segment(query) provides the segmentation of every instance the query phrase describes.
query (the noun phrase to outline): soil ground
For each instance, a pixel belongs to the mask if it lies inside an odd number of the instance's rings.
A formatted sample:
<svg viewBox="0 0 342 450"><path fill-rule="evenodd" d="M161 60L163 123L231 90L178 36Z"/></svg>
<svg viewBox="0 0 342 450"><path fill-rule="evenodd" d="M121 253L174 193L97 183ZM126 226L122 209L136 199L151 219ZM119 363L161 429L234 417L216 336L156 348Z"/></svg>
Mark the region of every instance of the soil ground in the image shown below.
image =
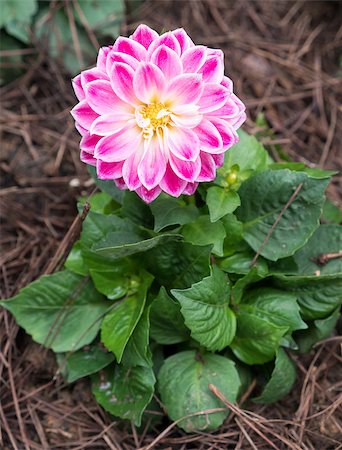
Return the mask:
<svg viewBox="0 0 342 450"><path fill-rule="evenodd" d="M342 420L341 339L337 334L319 345L307 356L293 356L298 370L298 382L284 401L268 406L255 405L249 399L253 394L253 386L218 432L187 435L166 420L155 428L137 430L130 424L112 420L93 400L88 382L83 380L67 386L56 374L56 364L52 353L35 344L16 324L6 311L0 310L0 449L111 449L115 450L152 449L283 449L310 450L342 448ZM341 170L341 95L342 91L340 59L342 32L340 23L341 3L326 1L258 1L198 0L189 1L149 0L122 24L122 34L128 35L142 21L160 31L183 26L196 43L222 48L226 58L226 73L235 81L235 90L248 107L247 130L253 133L265 131L264 142L274 158L279 159L279 145L292 160L303 161L310 165ZM27 57L25 75L2 88L1 141L1 189L0 199L2 224L1 235L1 298L8 298L42 274L54 271L76 234L68 232L77 214L75 204L78 196L89 193L93 188L85 167L79 160L79 138L68 111L76 102L70 85L70 78L56 62L47 57L43 47L37 46L32 56ZM328 191L329 198L337 203L341 200L341 185L336 176Z"/></svg>

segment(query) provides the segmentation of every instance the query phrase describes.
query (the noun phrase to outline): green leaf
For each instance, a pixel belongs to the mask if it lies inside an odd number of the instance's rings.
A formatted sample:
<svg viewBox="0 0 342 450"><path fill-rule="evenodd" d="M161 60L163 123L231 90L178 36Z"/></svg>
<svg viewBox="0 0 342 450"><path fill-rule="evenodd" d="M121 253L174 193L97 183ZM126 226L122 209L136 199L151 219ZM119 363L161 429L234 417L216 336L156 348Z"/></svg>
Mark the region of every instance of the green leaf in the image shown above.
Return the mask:
<svg viewBox="0 0 342 450"><path fill-rule="evenodd" d="M128 218L134 223L145 228L152 229L154 220L150 208L135 192L125 191L123 203L122 212L123 216Z"/></svg>
<svg viewBox="0 0 342 450"><path fill-rule="evenodd" d="M209 216L203 215L205 216L201 216L194 221L189 224L185 225L181 228L181 233L184 237L186 241L191 243L195 245L205 245L212 244L213 246L212 252L219 256L223 256L223 242L225 238L226 234L225 229L222 223L218 221L214 223L211 222Z"/></svg>
<svg viewBox="0 0 342 450"><path fill-rule="evenodd" d="M208 189L207 193L206 202L209 210L210 218L211 222L215 222L223 217L227 214L234 212L239 205L240 207L240 199L238 194L234 191L226 191L226 190L216 186L213 186Z"/></svg>
<svg viewBox="0 0 342 450"><path fill-rule="evenodd" d="M120 363L126 346L142 315L146 300L147 291L153 279L150 275L146 273L144 282L138 292L115 304L111 312L106 315L102 323L101 330L101 340L108 350L114 353L118 362Z"/></svg>
<svg viewBox="0 0 342 450"><path fill-rule="evenodd" d="M195 205L188 205L183 201L178 199L170 198L165 198L159 197L150 206L155 220L154 229L157 233L164 228L173 225L183 225L191 222L197 218L199 214L199 212Z"/></svg>
<svg viewBox="0 0 342 450"><path fill-rule="evenodd" d="M101 272L90 270L90 274L97 290L106 296L109 300L117 300L125 296L128 290L129 286L129 280L120 273L110 272Z"/></svg>
<svg viewBox="0 0 342 450"><path fill-rule="evenodd" d="M237 209L237 216L244 224L244 238L252 248L266 258L274 261L291 255L306 243L308 239L319 225L319 219L324 201L324 193L328 180L321 180L313 179L300 172L291 172L287 169L277 171L266 171L256 175L243 183L239 191L242 206ZM296 189L302 182L302 186L295 198L284 212L284 208ZM265 243L265 240L282 211L282 216Z"/></svg>
<svg viewBox="0 0 342 450"><path fill-rule="evenodd" d="M279 326L270 322L266 319L259 317L254 313L244 309L239 309L237 313L237 329L235 338L230 346L236 357L245 363L250 365L257 364L263 364L273 359L279 347L280 341L282 337L288 330L288 326Z"/></svg>
<svg viewBox="0 0 342 450"><path fill-rule="evenodd" d="M341 224L342 222L342 212L340 208L328 199L327 198L323 207L322 219L326 222L329 223Z"/></svg>
<svg viewBox="0 0 342 450"><path fill-rule="evenodd" d="M197 246L183 242L171 242L166 245L157 247L148 252L144 256L144 261L148 269L157 279L160 284L170 288L175 288L184 289L199 281L204 277L209 275L209 259L212 246Z"/></svg>
<svg viewBox="0 0 342 450"><path fill-rule="evenodd" d="M157 343L168 345L179 343L189 339L189 331L184 324L184 319L180 311L180 307L167 293L165 288L161 287L158 295L152 304L150 318L151 322L150 335Z"/></svg>
<svg viewBox="0 0 342 450"><path fill-rule="evenodd" d="M220 261L219 265L222 270L229 273L233 273L245 275L250 271L252 262L254 257L254 253L250 251L246 251L240 253L238 252ZM258 274L263 277L267 275L268 271L268 267L267 263L265 259L260 256L254 266L257 270Z"/></svg>
<svg viewBox="0 0 342 450"><path fill-rule="evenodd" d="M291 391L296 379L296 369L294 364L284 351L279 347L275 361L274 369L269 380L258 397L254 398L253 401L257 403L273 403L285 397Z"/></svg>
<svg viewBox="0 0 342 450"><path fill-rule="evenodd" d="M7 33L12 36L18 39L26 44L30 44L30 29L33 15L35 14L38 8L38 4L36 0L1 0L0 5L0 29L4 26Z"/></svg>
<svg viewBox="0 0 342 450"><path fill-rule="evenodd" d="M136 426L140 426L142 414L152 398L154 390L155 378L152 368L138 366L132 367L127 367L120 365L116 365L115 368L111 366L104 371L92 377L92 390L98 403L107 411L111 414L123 419L132 420Z"/></svg>
<svg viewBox="0 0 342 450"><path fill-rule="evenodd" d="M152 367L152 356L151 352L149 348L149 337L150 323L149 319L151 304L147 307L146 307L127 344L124 351L122 359L122 364L128 366L136 366L136 365L148 367Z"/></svg>
<svg viewBox="0 0 342 450"><path fill-rule="evenodd" d="M316 320L310 323L308 329L304 331L299 331L295 333L294 337L297 344L301 353L305 353L309 352L314 345L318 342L327 338L331 335L335 327L340 316L340 308L338 308L330 315L324 319Z"/></svg>
<svg viewBox="0 0 342 450"><path fill-rule="evenodd" d="M65 352L78 349L93 341L100 327L102 317L110 306L107 300L97 292L90 281L67 270L44 276L23 289L13 298L0 303L4 307L14 315L18 324L37 342L57 352Z"/></svg>
<svg viewBox="0 0 342 450"><path fill-rule="evenodd" d="M171 420L175 421L185 417L177 424L187 432L213 430L219 427L228 415L228 410L191 416L192 414L212 409L222 408L222 402L208 389L208 384L214 384L230 402L235 402L239 393L240 381L234 362L225 357L209 353L197 354L193 351L185 351L167 358L158 375L158 386L162 401Z"/></svg>
<svg viewBox="0 0 342 450"><path fill-rule="evenodd" d="M224 255L227 256L231 255L238 251L240 252L246 249L246 250L250 249L246 242L243 239L243 223L237 220L236 216L233 214L229 214L220 219L223 224L226 232L226 236L223 247Z"/></svg>
<svg viewBox="0 0 342 450"><path fill-rule="evenodd" d="M144 239L133 232L117 231L119 232L111 232L101 241L93 247L97 254L105 257L111 260L115 260L138 253L145 252L158 246L167 244L169 242L182 240L182 236L175 234L163 234L152 237L148 239Z"/></svg>
<svg viewBox="0 0 342 450"><path fill-rule="evenodd" d="M308 276L286 276L278 275L274 277L274 281L277 286L285 291L289 292L296 296L300 309L301 314L304 320L311 320L324 318L335 310L342 302L342 275Z"/></svg>
<svg viewBox="0 0 342 450"><path fill-rule="evenodd" d="M97 345L86 348L70 354L62 354L58 355L58 362L62 373L67 382L70 383L99 371L114 361L114 355L108 352Z"/></svg>
<svg viewBox="0 0 342 450"><path fill-rule="evenodd" d="M329 178L334 175L338 173L338 172L330 170L325 170L318 168L312 168L306 167L304 163L300 163L288 162L286 163L280 162L276 163L273 163L268 167L273 170L280 170L288 168L293 171L299 171L305 173L312 178L322 179Z"/></svg>
<svg viewBox="0 0 342 450"><path fill-rule="evenodd" d="M305 246L295 253L294 258L297 264L299 273L301 274L314 275L318 273L322 275L342 273L342 227L334 224L326 224L319 227L308 241ZM326 254L337 254L341 251L341 257L339 257L332 259L323 265L318 262L319 258Z"/></svg>
<svg viewBox="0 0 342 450"><path fill-rule="evenodd" d="M278 326L287 326L289 331L308 328L301 318L298 305L294 294L271 288L258 288L250 291L243 297L242 301L238 307L239 311L243 310L270 322L271 323Z"/></svg>
<svg viewBox="0 0 342 450"><path fill-rule="evenodd" d="M240 302L244 291L248 288L250 284L257 282L263 279L265 275L260 275L259 269L257 267L253 267L247 274L237 280L235 284L233 285L232 290L231 299L232 297L232 303L236 304Z"/></svg>
<svg viewBox="0 0 342 450"><path fill-rule="evenodd" d="M113 181L109 180L100 180L97 178L96 169L95 167L88 165L87 164L87 169L94 180L96 185L99 187L101 191L105 192L111 196L114 200L120 204L122 204L124 199L125 191L123 191L116 187Z"/></svg>
<svg viewBox="0 0 342 450"><path fill-rule="evenodd" d="M64 264L66 268L77 274L85 276L89 274L89 272L88 267L84 259L82 251L82 245L80 241L76 241L73 246Z"/></svg>
<svg viewBox="0 0 342 450"><path fill-rule="evenodd" d="M80 212L81 213L86 202L89 203L92 212L95 212L101 214L110 214L114 212L120 205L114 201L110 195L105 192L100 192L92 195L88 198L84 197L79 200Z"/></svg>
<svg viewBox="0 0 342 450"><path fill-rule="evenodd" d="M186 326L191 330L191 336L210 351L220 351L229 345L235 336L236 326L236 320L234 312L229 307L230 291L228 281L224 273L214 266L212 274L198 283L192 285L191 288L184 290L171 290L172 294L177 298L181 305L181 312L184 317Z"/></svg>

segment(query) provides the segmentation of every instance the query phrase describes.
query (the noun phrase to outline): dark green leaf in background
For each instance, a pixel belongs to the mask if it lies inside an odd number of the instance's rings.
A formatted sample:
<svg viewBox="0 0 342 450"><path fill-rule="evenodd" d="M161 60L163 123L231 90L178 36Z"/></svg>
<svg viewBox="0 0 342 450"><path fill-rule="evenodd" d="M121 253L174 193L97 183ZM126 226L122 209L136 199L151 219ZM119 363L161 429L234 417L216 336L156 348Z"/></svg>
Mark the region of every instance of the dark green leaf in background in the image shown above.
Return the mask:
<svg viewBox="0 0 342 450"><path fill-rule="evenodd" d="M222 188L215 186L213 186L208 189L207 193L206 202L209 210L210 218L211 222L215 222L220 219L226 215L235 211L238 206L240 206L240 199L238 194L234 191L229 191Z"/></svg>
<svg viewBox="0 0 342 450"><path fill-rule="evenodd" d="M183 201L178 199L172 198L165 198L161 197L152 202L150 207L152 211L154 218L154 230L158 232L164 228L173 225L183 225L191 222L197 218L199 214L198 209L193 205L188 205Z"/></svg>
<svg viewBox="0 0 342 450"><path fill-rule="evenodd" d="M186 241L191 243L195 245L213 245L212 252L216 255L223 256L223 244L226 234L225 229L223 225L219 220L214 223L211 222L209 216L204 215L199 217L192 222L182 227L180 232L184 237Z"/></svg>

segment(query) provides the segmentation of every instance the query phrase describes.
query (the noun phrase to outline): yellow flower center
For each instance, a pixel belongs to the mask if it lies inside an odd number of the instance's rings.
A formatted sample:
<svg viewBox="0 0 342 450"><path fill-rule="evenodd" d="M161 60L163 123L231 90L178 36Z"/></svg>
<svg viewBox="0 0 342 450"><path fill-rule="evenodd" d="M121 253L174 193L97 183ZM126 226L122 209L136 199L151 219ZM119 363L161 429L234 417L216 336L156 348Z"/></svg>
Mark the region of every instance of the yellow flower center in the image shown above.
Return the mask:
<svg viewBox="0 0 342 450"><path fill-rule="evenodd" d="M157 127L167 125L170 120L169 112L163 103L152 103L142 107L140 112L143 118L150 120L150 127L155 131Z"/></svg>

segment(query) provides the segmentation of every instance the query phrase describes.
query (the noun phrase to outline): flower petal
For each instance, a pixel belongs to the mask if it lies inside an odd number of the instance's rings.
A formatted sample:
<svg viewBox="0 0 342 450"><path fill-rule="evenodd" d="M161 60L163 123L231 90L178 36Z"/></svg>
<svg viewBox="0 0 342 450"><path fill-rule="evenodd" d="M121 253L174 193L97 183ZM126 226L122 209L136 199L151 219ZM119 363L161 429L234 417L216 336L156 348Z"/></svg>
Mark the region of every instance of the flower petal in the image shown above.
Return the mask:
<svg viewBox="0 0 342 450"><path fill-rule="evenodd" d="M158 197L161 192L161 190L159 186L158 186L151 190L146 189L144 186L140 186L136 191L139 196L147 203L150 203Z"/></svg>
<svg viewBox="0 0 342 450"><path fill-rule="evenodd" d="M75 121L75 126L76 130L80 133L81 136L84 136L89 134L88 130L84 128L79 124L76 122Z"/></svg>
<svg viewBox="0 0 342 450"><path fill-rule="evenodd" d="M235 144L239 141L239 138L236 132L232 126L225 120L217 118L213 118L209 120L217 129L221 136L223 144L223 146L225 149L229 148Z"/></svg>
<svg viewBox="0 0 342 450"><path fill-rule="evenodd" d="M212 116L226 119L235 118L239 116L239 107L232 97L232 95L230 95L226 100L226 101L223 106L217 109L211 111L207 113L209 115L207 116Z"/></svg>
<svg viewBox="0 0 342 450"><path fill-rule="evenodd" d="M104 80L102 79L108 80L108 78L107 74L101 71L96 67L81 72L81 83L83 88L85 88L88 83L97 80Z"/></svg>
<svg viewBox="0 0 342 450"><path fill-rule="evenodd" d="M122 175L125 182L129 190L133 191L134 190L141 186L141 182L138 173L138 167L142 158L144 150L144 143L142 142L137 150L127 159L125 161L123 165Z"/></svg>
<svg viewBox="0 0 342 450"><path fill-rule="evenodd" d="M133 82L133 87L136 97L140 100L145 103L150 103L158 101L163 92L165 88L165 78L163 74L159 68L155 65L151 63L141 63L136 71L134 75Z"/></svg>
<svg viewBox="0 0 342 450"><path fill-rule="evenodd" d="M183 65L183 72L193 73L197 71L203 65L206 60L207 56L207 47L199 45L188 48L182 55L181 58Z"/></svg>
<svg viewBox="0 0 342 450"><path fill-rule="evenodd" d="M148 49L149 45L151 44L153 40L157 39L159 36L157 32L146 25L142 24L138 26L138 27L130 38L139 43L146 49Z"/></svg>
<svg viewBox="0 0 342 450"><path fill-rule="evenodd" d="M111 75L111 81L112 87L116 95L122 100L132 104L136 105L138 102L134 93L133 86L133 80L134 72L131 67L124 63L119 63L115 62L112 66Z"/></svg>
<svg viewBox="0 0 342 450"><path fill-rule="evenodd" d="M81 150L80 157L81 161L86 164L88 164L94 166L96 165L96 159L89 153L83 150Z"/></svg>
<svg viewBox="0 0 342 450"><path fill-rule="evenodd" d="M106 73L106 63L108 55L112 48L112 46L107 46L99 49L99 51L97 59L97 68L103 72Z"/></svg>
<svg viewBox="0 0 342 450"><path fill-rule="evenodd" d="M220 153L222 154L213 154L211 155L213 159L215 162L217 168L221 167L223 165L225 157L225 153Z"/></svg>
<svg viewBox="0 0 342 450"><path fill-rule="evenodd" d="M221 80L221 85L222 85L227 88L230 93L234 92L233 91L233 81L229 78L226 76L224 76L222 82Z"/></svg>
<svg viewBox="0 0 342 450"><path fill-rule="evenodd" d="M136 41L135 40L120 36L115 42L113 46L113 50L117 52L121 52L129 55L133 57L139 61L145 61L147 58L147 52L143 45Z"/></svg>
<svg viewBox="0 0 342 450"><path fill-rule="evenodd" d="M198 182L193 182L195 183L188 183L183 192L183 194L188 195L193 195L195 192L198 186Z"/></svg>
<svg viewBox="0 0 342 450"><path fill-rule="evenodd" d="M123 103L114 92L110 82L105 80L96 80L87 84L85 89L86 97L88 103L91 108L97 113L101 115L104 114L113 114L118 107L123 107Z"/></svg>
<svg viewBox="0 0 342 450"><path fill-rule="evenodd" d="M117 114L106 114L102 115L95 120L92 124L89 131L93 134L101 136L106 136L118 131L123 128L126 124L128 120L134 119L134 114L125 113Z"/></svg>
<svg viewBox="0 0 342 450"><path fill-rule="evenodd" d="M127 190L127 187L123 179L124 178L118 178L114 180L115 185L121 190Z"/></svg>
<svg viewBox="0 0 342 450"><path fill-rule="evenodd" d="M171 164L168 164L164 175L160 183L160 186L163 191L170 195L174 197L178 197L181 195L187 184L187 182L177 176L172 169L170 165Z"/></svg>
<svg viewBox="0 0 342 450"><path fill-rule="evenodd" d="M108 56L107 58L106 65L106 70L109 75L111 73L113 64L116 62L124 63L131 67L134 71L138 66L140 62L135 58L130 55L119 52L111 51Z"/></svg>
<svg viewBox="0 0 342 450"><path fill-rule="evenodd" d="M84 90L81 83L81 76L79 73L72 81L72 85L76 96L79 101L83 100L85 99L85 95Z"/></svg>
<svg viewBox="0 0 342 450"><path fill-rule="evenodd" d="M215 56L210 56L199 70L198 73L201 73L203 76L203 81L208 82L221 83L224 75L224 65L223 61L220 57L213 55Z"/></svg>
<svg viewBox="0 0 342 450"><path fill-rule="evenodd" d="M167 91L164 97L164 101L169 102L173 105L186 105L191 103L195 103L200 97L202 93L203 89L203 85L202 80L200 75L196 74L182 74L174 78L170 83L166 91Z"/></svg>
<svg viewBox="0 0 342 450"><path fill-rule="evenodd" d="M190 129L175 127L170 127L168 131L167 138L167 143L169 148L174 155L180 159L187 161L193 161L197 159L199 155L200 149L200 144L199 139L195 133Z"/></svg>
<svg viewBox="0 0 342 450"><path fill-rule="evenodd" d="M165 173L167 160L164 153L160 146L158 138L155 135L147 145L145 140L145 145L144 154L142 158L138 167L138 174L141 182L144 187L149 190L155 188L159 184Z"/></svg>
<svg viewBox="0 0 342 450"><path fill-rule="evenodd" d="M199 175L196 181L201 182L209 182L215 179L216 175L216 165L213 158L210 154L203 152L202 151L200 155L201 163L201 170Z"/></svg>
<svg viewBox="0 0 342 450"><path fill-rule="evenodd" d="M172 108L173 112L170 116L173 121L178 127L187 128L193 128L198 125L201 121L203 116L199 112L199 107L194 104L175 106Z"/></svg>
<svg viewBox="0 0 342 450"><path fill-rule="evenodd" d="M101 138L101 136L93 135L92 135L89 133L88 133L82 137L80 144L80 148L85 151L93 155L94 153L95 148L98 142Z"/></svg>
<svg viewBox="0 0 342 450"><path fill-rule="evenodd" d="M158 66L164 75L167 80L169 80L178 75L182 73L182 63L179 57L175 52L165 45L161 45L155 50L151 56L151 62Z"/></svg>
<svg viewBox="0 0 342 450"><path fill-rule="evenodd" d="M207 119L203 119L201 122L194 130L200 140L200 149L212 153L221 153L224 151L222 139L220 134L214 125Z"/></svg>
<svg viewBox="0 0 342 450"><path fill-rule="evenodd" d="M106 162L118 162L127 159L139 146L142 139L141 133L138 128L131 125L135 123L133 119L132 123L128 123L125 128L109 136L103 137L96 146L95 151L95 157Z"/></svg>
<svg viewBox="0 0 342 450"><path fill-rule="evenodd" d="M157 48L162 45L165 45L173 50L179 55L181 54L181 48L179 42L172 32L168 32L163 34L153 41L150 45L148 49L148 54L150 58L151 56L155 50Z"/></svg>
<svg viewBox="0 0 342 450"><path fill-rule="evenodd" d="M110 163L99 160L97 160L96 170L97 174L97 177L102 180L113 180L117 178L121 178L122 176L122 169L124 162L122 161L120 162Z"/></svg>
<svg viewBox="0 0 342 450"><path fill-rule="evenodd" d="M174 35L178 41L180 45L181 53L182 53L190 47L194 46L194 43L183 28L179 28L171 32Z"/></svg>
<svg viewBox="0 0 342 450"><path fill-rule="evenodd" d="M77 104L71 111L71 114L81 127L82 127L88 130L90 127L92 123L98 116L96 112L92 110L86 101L87 100L83 100Z"/></svg>
<svg viewBox="0 0 342 450"><path fill-rule="evenodd" d="M174 155L170 153L169 161L172 169L178 177L186 181L191 182L195 181L199 175L201 168L201 161L199 156L195 161L185 161L178 158Z"/></svg>
<svg viewBox="0 0 342 450"><path fill-rule="evenodd" d="M222 107L225 103L230 94L226 88L216 83L206 83L201 97L199 101L200 113L204 114L218 109Z"/></svg>

